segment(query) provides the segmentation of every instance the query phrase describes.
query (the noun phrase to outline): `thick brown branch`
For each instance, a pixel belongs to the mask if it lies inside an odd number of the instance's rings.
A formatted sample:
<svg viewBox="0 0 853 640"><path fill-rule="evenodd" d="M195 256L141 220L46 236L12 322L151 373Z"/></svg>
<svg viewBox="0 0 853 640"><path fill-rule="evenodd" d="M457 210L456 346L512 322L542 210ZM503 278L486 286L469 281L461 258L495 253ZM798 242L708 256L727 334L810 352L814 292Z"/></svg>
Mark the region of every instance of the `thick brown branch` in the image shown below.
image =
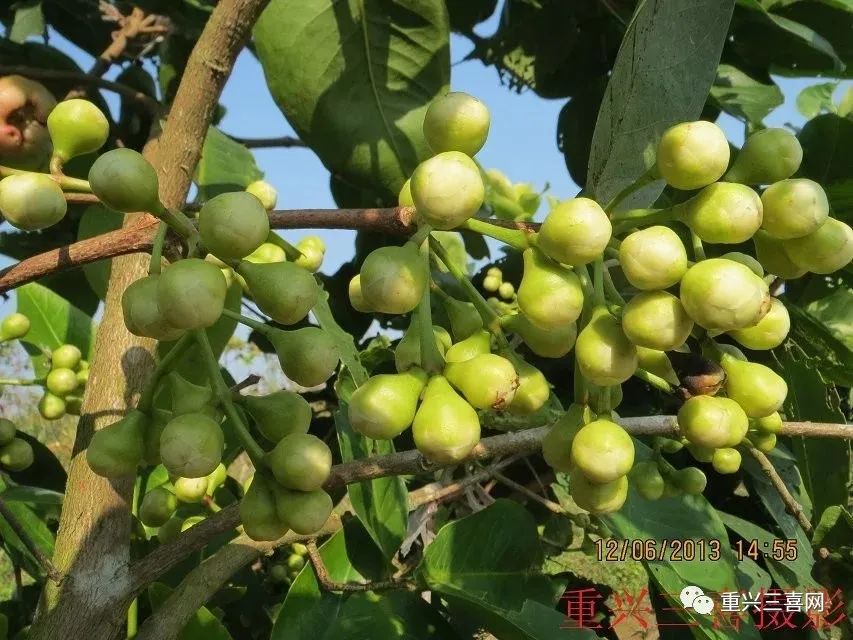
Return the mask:
<svg viewBox="0 0 853 640"><path fill-rule="evenodd" d="M10 527L33 556L42 568L49 579L56 583L62 582L62 574L58 571L49 558L46 557L28 534L24 526L20 523L15 515L2 498L0 498L0 513Z"/></svg>
<svg viewBox="0 0 853 640"><path fill-rule="evenodd" d="M813 532L813 528L802 507L793 495L789 491L784 481L778 473L769 458L762 452L753 446L749 445L748 448L751 455L757 462L779 495L786 507L786 509L796 520L805 533L809 535Z"/></svg>

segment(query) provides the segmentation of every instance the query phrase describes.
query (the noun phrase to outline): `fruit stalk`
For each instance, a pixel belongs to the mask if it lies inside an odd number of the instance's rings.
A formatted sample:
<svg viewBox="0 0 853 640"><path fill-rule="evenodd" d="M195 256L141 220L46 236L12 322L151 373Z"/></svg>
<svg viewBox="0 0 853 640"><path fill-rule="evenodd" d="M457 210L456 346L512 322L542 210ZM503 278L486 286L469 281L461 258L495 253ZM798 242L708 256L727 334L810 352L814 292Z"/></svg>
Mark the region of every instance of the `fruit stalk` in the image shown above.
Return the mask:
<svg viewBox="0 0 853 640"><path fill-rule="evenodd" d="M172 366L183 354L189 346L191 341L190 335L186 334L177 340L177 341L168 353L160 359L150 377L145 388L142 392L137 403L137 410L144 412L150 412L160 379L170 370Z"/></svg>
<svg viewBox="0 0 853 640"><path fill-rule="evenodd" d="M430 287L425 287L422 297L415 312L419 323L420 352L421 356L421 366L428 374L433 375L440 373L444 366L444 360L437 346L432 327L432 322L430 300ZM425 244L421 250L424 260L429 263L429 247Z"/></svg>
<svg viewBox="0 0 853 640"><path fill-rule="evenodd" d="M606 212L610 213L620 204L633 193L653 182L659 178L655 166L648 169L635 180L620 191L604 208Z"/></svg>
<svg viewBox="0 0 853 640"><path fill-rule="evenodd" d="M34 172L0 165L0 179L11 175L30 174L47 175L56 182L65 190L80 192L91 193L92 191L88 181L63 175L40 174L39 172Z"/></svg>
<svg viewBox="0 0 853 640"><path fill-rule="evenodd" d="M287 260L294 261L303 256L301 251L276 233L271 231L266 241L282 249L285 253Z"/></svg>
<svg viewBox="0 0 853 640"><path fill-rule="evenodd" d="M163 249L168 231L169 227L165 222L161 221L158 225L157 231L153 241L148 275L156 275L161 273L161 266Z"/></svg>
<svg viewBox="0 0 853 640"><path fill-rule="evenodd" d="M664 379L652 373L641 368L637 368L633 375L654 387L666 393L672 393L672 386Z"/></svg>
<svg viewBox="0 0 853 640"><path fill-rule="evenodd" d="M612 214L611 219L613 226L613 233L615 236L631 229L667 223L675 219L677 215L675 208L667 208L665 209L634 209Z"/></svg>
<svg viewBox="0 0 853 640"><path fill-rule="evenodd" d="M512 229L502 226L495 225L488 221L476 218L470 218L459 227L497 240L520 251L522 251L530 246L530 239L531 233L522 229Z"/></svg>

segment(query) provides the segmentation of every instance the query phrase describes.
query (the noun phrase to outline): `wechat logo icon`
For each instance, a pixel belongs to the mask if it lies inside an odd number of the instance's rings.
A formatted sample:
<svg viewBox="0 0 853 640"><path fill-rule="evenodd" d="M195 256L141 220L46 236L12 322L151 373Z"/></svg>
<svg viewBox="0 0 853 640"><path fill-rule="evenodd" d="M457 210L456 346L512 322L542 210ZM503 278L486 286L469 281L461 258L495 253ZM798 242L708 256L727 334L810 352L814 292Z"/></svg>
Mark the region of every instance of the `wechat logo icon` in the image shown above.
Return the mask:
<svg viewBox="0 0 853 640"><path fill-rule="evenodd" d="M688 585L681 590L680 599L685 609L692 609L698 613L704 615L710 614L714 608L714 602L710 597L706 596L701 588L692 585Z"/></svg>

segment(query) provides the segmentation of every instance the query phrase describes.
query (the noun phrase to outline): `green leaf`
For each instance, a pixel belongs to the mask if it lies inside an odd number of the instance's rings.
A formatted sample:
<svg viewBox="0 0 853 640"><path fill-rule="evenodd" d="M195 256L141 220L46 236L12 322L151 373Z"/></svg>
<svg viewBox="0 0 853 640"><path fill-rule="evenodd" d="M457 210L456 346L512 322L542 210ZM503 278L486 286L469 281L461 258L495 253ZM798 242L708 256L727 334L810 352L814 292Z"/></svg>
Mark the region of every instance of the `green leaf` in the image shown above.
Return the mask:
<svg viewBox="0 0 853 640"><path fill-rule="evenodd" d="M770 588L772 583L772 577L763 569L750 557L745 556L742 560L738 562L735 568L737 579L737 585L740 591L748 593L759 593Z"/></svg>
<svg viewBox="0 0 853 640"><path fill-rule="evenodd" d="M535 523L529 512L515 502L501 499L477 513L446 524L427 548L416 575L431 589L474 618L493 634L503 640L542 640L553 638L564 619L554 608L555 594L549 579L540 572L543 558Z"/></svg>
<svg viewBox="0 0 853 640"><path fill-rule="evenodd" d="M205 607L200 607L190 620L176 636L177 640L232 640L232 637L224 625ZM165 584L156 582L148 586L147 592L152 611L156 611L166 600L171 594L173 590Z"/></svg>
<svg viewBox="0 0 853 640"><path fill-rule="evenodd" d="M606 86L606 77L601 79L576 92L570 101L561 110L558 120L558 147L564 156L567 168L573 180L581 187L585 186L593 133Z"/></svg>
<svg viewBox="0 0 853 640"><path fill-rule="evenodd" d="M824 509L830 505L845 504L847 500L847 490L851 461L850 443L846 440L838 441L819 438L800 437L791 438L791 447L795 456L805 489L813 504L815 519L819 519ZM779 371L783 372L788 383L788 393L784 407L785 415L818 422L845 422L837 391L821 376L820 371L799 349L787 348L777 354ZM793 518L784 513L784 505L780 517L793 522ZM799 530L794 521L793 528ZM766 482L763 476L759 479Z"/></svg>
<svg viewBox="0 0 853 640"><path fill-rule="evenodd" d="M799 174L820 183L825 188L831 207L833 216L850 222L853 218L853 155L845 151L853 146L853 120L834 114L823 114L807 122L800 132L798 137L803 149L803 160Z"/></svg>
<svg viewBox="0 0 853 640"><path fill-rule="evenodd" d="M831 550L835 550L842 546L849 547L853 544L853 516L843 505L833 505L825 509L812 537L812 546L817 547L826 547Z"/></svg>
<svg viewBox="0 0 853 640"><path fill-rule="evenodd" d="M244 190L249 184L262 178L263 174L257 166L253 155L248 148L227 136L214 127L210 127L206 136L197 170L196 181L199 187L199 200L205 201L221 193Z"/></svg>
<svg viewBox="0 0 853 640"><path fill-rule="evenodd" d="M698 118L714 79L734 5L734 0L699 3L689 0L647 0L639 3L621 45L604 97L592 141L586 189L592 198L607 203L621 190L636 179L653 163L655 143L665 129L678 122ZM637 207L651 204L660 193L660 185L642 191L630 202Z"/></svg>
<svg viewBox="0 0 853 640"><path fill-rule="evenodd" d="M833 112L835 108L833 101L833 93L838 86L838 82L830 82L813 85L802 90L797 96L796 101L797 109L805 118L810 119L815 117L823 111Z"/></svg>
<svg viewBox="0 0 853 640"><path fill-rule="evenodd" d="M0 496L4 502L9 503L15 502L28 504L59 505L63 504L64 494L51 490L38 487L20 485L18 486L10 486L5 489Z"/></svg>
<svg viewBox="0 0 853 640"><path fill-rule="evenodd" d="M25 1L16 3L17 9L16 9L13 23L7 37L13 42L20 43L24 41L31 36L41 36L45 31L45 22L41 4L41 0L23 0Z"/></svg>
<svg viewBox="0 0 853 640"><path fill-rule="evenodd" d="M81 240L98 236L121 227L123 222L123 216L97 203L86 208L80 220L78 228L78 240ZM85 278L95 293L102 301L105 297L111 270L112 260L102 260L82 266Z"/></svg>
<svg viewBox="0 0 853 640"><path fill-rule="evenodd" d="M853 386L853 348L843 339L853 333L845 303L849 302L850 291L841 287L836 291L848 293L835 295L822 285L819 290L821 295L807 305L807 310L789 300L785 300L791 321L789 339L811 356L811 366L820 371L825 379L846 387ZM837 309L832 303L838 303Z"/></svg>
<svg viewBox="0 0 853 640"><path fill-rule="evenodd" d="M37 283L30 283L17 289L17 311L27 316L31 322L31 329L22 341L31 358L37 375L46 374L46 358L43 354L44 349L55 349L64 344L73 344L81 350L85 358L89 358L94 341L94 326L90 317L49 289Z"/></svg>
<svg viewBox="0 0 853 640"><path fill-rule="evenodd" d="M714 104L727 113L752 125L760 125L765 117L778 106L782 105L784 100L781 90L774 82L766 83L756 80L737 68L726 64L722 64L718 67L716 80L710 90L710 95Z"/></svg>
<svg viewBox="0 0 853 640"><path fill-rule="evenodd" d="M797 559L792 562L778 562L769 557L764 558L767 567L775 582L784 589L808 589L814 587L814 580L811 576L812 567L814 563L811 548L807 541L797 540ZM751 542L755 540L758 553L772 553L773 541L781 538L753 523L733 515L718 510L718 516L726 526L733 531L745 541L745 550Z"/></svg>
<svg viewBox="0 0 853 640"><path fill-rule="evenodd" d="M355 385L359 386L367 380L368 374L361 363L359 355L352 337L337 324L329 306L329 294L324 290L320 296L312 311L322 329L334 340L340 354L341 360L349 372Z"/></svg>
<svg viewBox="0 0 853 640"><path fill-rule="evenodd" d="M88 53L94 56L100 55L111 42L111 34L115 28L115 23L104 20L98 2L91 0L43 0L43 11L48 23L65 38Z"/></svg>
<svg viewBox="0 0 853 640"><path fill-rule="evenodd" d="M425 109L431 100L448 89L449 77L449 25L444 0L399 0L393 3L371 0L272 0L255 28L254 41L273 97L301 139L315 151L328 169L354 187L382 189L384 199L394 202L403 183L420 161L429 155L421 130Z"/></svg>
<svg viewBox="0 0 853 640"><path fill-rule="evenodd" d="M28 539L48 558L52 557L54 548L54 536L46 525L29 506L23 503L10 501L6 505L11 514L20 526ZM0 536L13 555L13 559L33 577L44 576L44 572L35 558L4 517L0 515ZM0 477L0 492L5 492L8 484Z"/></svg>
<svg viewBox="0 0 853 640"><path fill-rule="evenodd" d="M449 17L450 25L453 30L465 34L471 33L474 27L481 22L489 18L495 11L497 7L497 0L447 0L447 6Z"/></svg>

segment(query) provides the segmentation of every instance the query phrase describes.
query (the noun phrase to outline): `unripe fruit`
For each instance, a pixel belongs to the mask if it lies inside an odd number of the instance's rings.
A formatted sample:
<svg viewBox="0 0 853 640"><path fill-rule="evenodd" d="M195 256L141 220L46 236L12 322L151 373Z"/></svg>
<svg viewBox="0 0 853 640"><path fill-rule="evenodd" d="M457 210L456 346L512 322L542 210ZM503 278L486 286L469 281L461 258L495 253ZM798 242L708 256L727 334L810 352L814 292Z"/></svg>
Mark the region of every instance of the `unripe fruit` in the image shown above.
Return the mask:
<svg viewBox="0 0 853 640"><path fill-rule="evenodd" d="M55 420L64 416L66 412L66 402L62 399L46 390L38 404L38 409L43 418L50 420Z"/></svg>
<svg viewBox="0 0 853 640"><path fill-rule="evenodd" d="M803 154L802 148L797 138L789 131L779 128L769 128L750 134L725 176L727 181L749 184L768 184L789 178L799 169Z"/></svg>
<svg viewBox="0 0 853 640"><path fill-rule="evenodd" d="M272 582L279 583L290 583L290 578L288 567L282 564L273 564L269 569L269 577Z"/></svg>
<svg viewBox="0 0 853 640"><path fill-rule="evenodd" d="M230 192L218 195L206 202L201 208L198 214L198 228L202 241L207 249L222 260L235 260L244 258L249 255L265 242L270 232L268 215L258 198L247 192Z"/></svg>
<svg viewBox="0 0 853 640"><path fill-rule="evenodd" d="M659 470L658 465L652 461L643 461L636 464L631 471L630 478L632 484L640 495L647 500L657 500L663 497L665 486L665 481Z"/></svg>
<svg viewBox="0 0 853 640"><path fill-rule="evenodd" d="M761 197L764 208L764 219L761 227L771 236L778 239L789 239L803 237L814 232L825 223L829 215L829 203L823 188L817 183L807 178L783 180L770 185L764 192Z"/></svg>
<svg viewBox="0 0 853 640"><path fill-rule="evenodd" d="M498 292L501 297L506 300L511 300L515 293L515 289L512 283L508 282L503 282L499 287Z"/></svg>
<svg viewBox="0 0 853 640"><path fill-rule="evenodd" d="M291 554L287 559L287 568L293 571L300 571L305 564L305 559L301 555L297 554Z"/></svg>
<svg viewBox="0 0 853 640"><path fill-rule="evenodd" d="M780 414L777 411L767 416L750 421L750 426L755 429L765 434L778 433L782 430L783 424Z"/></svg>
<svg viewBox="0 0 853 640"><path fill-rule="evenodd" d="M627 338L618 322L604 308L598 308L593 311L591 320L578 336L575 347L575 358L582 374L589 382L599 386L608 386L620 384L630 378L636 370L638 362L636 346Z"/></svg>
<svg viewBox="0 0 853 640"><path fill-rule="evenodd" d="M223 311L227 287L225 279L220 269L214 265L201 259L190 258L176 262L165 269L160 277L157 290L159 308L165 320L174 327L181 329L198 329L210 327L218 320Z"/></svg>
<svg viewBox="0 0 853 640"><path fill-rule="evenodd" d="M88 177L92 190L105 205L114 210L126 213L144 211L155 212L160 209L158 177L154 169L140 153L126 148L119 148L107 152L97 158L90 169Z"/></svg>
<svg viewBox="0 0 853 640"><path fill-rule="evenodd" d="M364 313L369 313L373 312L364 297L361 285L361 274L356 274L350 281L348 288L348 295L351 306L357 311Z"/></svg>
<svg viewBox="0 0 853 640"><path fill-rule="evenodd" d="M282 390L263 396L255 396L247 395L241 397L242 403L256 424L261 434L271 442L276 443L286 436L292 433L307 433L313 414L310 404L299 394L291 391Z"/></svg>
<svg viewBox="0 0 853 640"><path fill-rule="evenodd" d="M801 268L817 274L830 274L843 268L853 260L853 229L842 221L829 217L822 226L812 233L806 236L784 241L783 246L787 255L794 264Z"/></svg>
<svg viewBox="0 0 853 640"><path fill-rule="evenodd" d="M286 254L284 249L275 244L268 242L261 243L261 245L245 258L246 261L258 264L281 262L286 261Z"/></svg>
<svg viewBox="0 0 853 640"><path fill-rule="evenodd" d="M58 369L63 368L70 369L76 369L81 362L82 354L79 348L70 344L64 344L51 352L51 369Z"/></svg>
<svg viewBox="0 0 853 640"><path fill-rule="evenodd" d="M790 318L787 310L783 303L777 298L772 298L770 310L755 326L733 331L729 334L745 347L755 350L768 350L777 347L783 343L790 330Z"/></svg>
<svg viewBox="0 0 853 640"><path fill-rule="evenodd" d="M490 333L484 330L480 330L467 338L450 346L444 355L446 363L460 363L468 361L480 355L487 354L491 351L491 338Z"/></svg>
<svg viewBox="0 0 853 640"><path fill-rule="evenodd" d="M759 277L763 278L765 274L764 269L760 262L755 258L747 254L739 252L728 252L728 253L721 255L720 258L727 259L745 265Z"/></svg>
<svg viewBox="0 0 853 640"><path fill-rule="evenodd" d="M784 242L773 238L764 231L758 231L752 238L755 249L756 257L767 272L784 279L795 279L804 275L808 270L794 264L785 249Z"/></svg>
<svg viewBox="0 0 853 640"><path fill-rule="evenodd" d="M333 507L333 503L330 495L321 489L307 492L278 489L275 493L277 513L280 520L296 533L303 535L307 535L315 533L321 529L331 514Z"/></svg>
<svg viewBox="0 0 853 640"><path fill-rule="evenodd" d="M324 383L334 373L339 361L339 351L333 339L324 331L317 327L307 327L290 331L274 330L268 336L273 346L285 375L291 380L304 387L313 387Z"/></svg>
<svg viewBox="0 0 853 640"><path fill-rule="evenodd" d="M678 423L682 433L691 443L707 448L716 448L729 446L734 434L741 431L745 432L748 425L748 419L742 408L734 401L728 398L701 395L692 397L685 402L678 413Z"/></svg>
<svg viewBox="0 0 853 640"><path fill-rule="evenodd" d="M485 190L479 168L469 156L456 151L447 151L439 154L421 163L415 170L411 178L411 193L420 219L438 230L447 230L455 228L477 213L484 201Z"/></svg>
<svg viewBox="0 0 853 640"><path fill-rule="evenodd" d="M13 313L5 317L0 325L0 342L8 340L13 340L23 338L29 332L31 325L29 318L25 315L21 313Z"/></svg>
<svg viewBox="0 0 853 640"><path fill-rule="evenodd" d="M686 440L679 440L661 437L655 438L655 442L659 444L660 449L663 453L674 454L683 449L686 443Z"/></svg>
<svg viewBox="0 0 853 640"><path fill-rule="evenodd" d="M742 420L740 413L735 410L734 413L737 417L729 422L729 436L724 446L730 448L738 446L745 438L749 429L749 418L746 421Z"/></svg>
<svg viewBox="0 0 853 640"><path fill-rule="evenodd" d="M774 433L750 432L748 436L750 442L759 450L765 453L768 453L774 449L777 443L777 435Z"/></svg>
<svg viewBox="0 0 853 640"><path fill-rule="evenodd" d="M226 467L221 462L212 473L207 476L207 494L212 496L217 489L224 484L228 476Z"/></svg>
<svg viewBox="0 0 853 640"><path fill-rule="evenodd" d="M243 260L237 268L238 273L244 277L254 299L261 311L277 322L284 325L292 325L304 319L320 297L320 288L315 279L308 271L288 262L280 262L264 264L254 264Z"/></svg>
<svg viewBox="0 0 853 640"><path fill-rule="evenodd" d="M53 156L59 160L60 166L72 158L99 150L106 142L109 135L109 122L103 112L90 101L83 99L71 99L59 102L47 118L47 127L53 143Z"/></svg>
<svg viewBox="0 0 853 640"><path fill-rule="evenodd" d="M376 439L392 439L409 427L414 419L420 395L426 384L427 376L423 369L413 368L403 373L374 375L354 391L350 399L348 407L348 416L353 429L365 436Z"/></svg>
<svg viewBox="0 0 853 640"><path fill-rule="evenodd" d="M176 340L184 334L184 330L174 327L167 321L160 308L158 292L160 279L160 275L151 275L135 281L126 288L122 295L122 308L125 325L129 332L137 336L148 337L167 342Z"/></svg>
<svg viewBox="0 0 853 640"><path fill-rule="evenodd" d="M511 362L501 356L489 353L484 353L462 362L451 362L446 365L443 374L448 381L457 389L474 408L483 409L502 409L508 406L512 401L519 383L518 376Z"/></svg>
<svg viewBox="0 0 853 640"><path fill-rule="evenodd" d="M718 182L705 187L701 192L676 209L683 212L685 222L702 241L710 243L737 244L747 241L762 225L762 200L757 193L747 186L735 183Z"/></svg>
<svg viewBox="0 0 853 640"><path fill-rule="evenodd" d="M173 371L167 377L172 402L171 409L174 416L192 413L202 413L209 414L209 410L215 401L215 396L209 385L197 385L187 380L177 372Z"/></svg>
<svg viewBox="0 0 853 640"><path fill-rule="evenodd" d="M419 302L428 283L429 273L427 266L415 245L410 242L401 247L382 247L371 252L363 262L360 272L361 293L368 308L385 313L402 314L413 310Z"/></svg>
<svg viewBox="0 0 853 640"><path fill-rule="evenodd" d="M686 467L675 472L673 479L676 485L683 491L689 495L698 495L702 493L707 485L707 477L699 468L693 467Z"/></svg>
<svg viewBox="0 0 853 640"><path fill-rule="evenodd" d="M552 358L559 358L567 354L574 346L577 335L577 326L574 322L565 324L559 327L548 329L537 326L522 314L510 315L501 320L504 327L518 334L533 353L541 357Z"/></svg>
<svg viewBox="0 0 853 640"><path fill-rule="evenodd" d="M11 225L21 230L30 231L43 229L58 223L66 215L67 205L62 188L47 175L30 173L10 175L0 180L0 212Z"/></svg>
<svg viewBox="0 0 853 640"><path fill-rule="evenodd" d="M733 448L720 448L715 451L712 458L712 463L714 470L721 474L732 474L737 472L740 468L742 459L739 451Z"/></svg>
<svg viewBox="0 0 853 640"><path fill-rule="evenodd" d="M571 453L574 466L579 470L592 482L602 484L612 482L630 471L634 462L635 451L632 438L622 427L608 420L601 419L589 423L579 430L573 439Z"/></svg>
<svg viewBox="0 0 853 640"><path fill-rule="evenodd" d="M688 443L686 447L688 451L697 462L706 463L710 463L713 458L713 453L717 450L714 448L705 447L692 443Z"/></svg>
<svg viewBox="0 0 853 640"><path fill-rule="evenodd" d="M420 333L418 322L412 321L401 339L395 347L395 366L398 372L403 372L413 367L421 367ZM434 336L439 352L443 355L450 345L452 341L450 336L445 329L437 325L433 325Z"/></svg>
<svg viewBox="0 0 853 640"><path fill-rule="evenodd" d="M0 446L10 443L15 437L17 429L13 422L4 418L0 418Z"/></svg>
<svg viewBox="0 0 853 640"><path fill-rule="evenodd" d="M414 207L414 201L411 192L411 180L409 177L405 182L399 192L398 197L398 206L403 207Z"/></svg>
<svg viewBox="0 0 853 640"><path fill-rule="evenodd" d="M574 322L579 316L583 308L583 290L579 279L573 272L551 260L536 249L531 248L523 252L524 270L517 297L519 308L531 322L545 329L555 328Z"/></svg>
<svg viewBox="0 0 853 640"><path fill-rule="evenodd" d="M251 484L240 502L239 510L241 519L246 535L257 541L273 541L278 539L286 533L288 526L278 515L277 503L277 495L280 490L269 480L261 474L256 473L252 480Z"/></svg>
<svg viewBox="0 0 853 640"><path fill-rule="evenodd" d="M34 453L31 445L26 441L20 438L14 438L12 441L4 445L0 446L0 464L4 468L12 472L17 472L25 470L31 466L34 460Z"/></svg>
<svg viewBox="0 0 853 640"><path fill-rule="evenodd" d="M730 157L729 144L723 131L716 125L710 122L700 121L680 123L665 131L658 145L656 164L659 174L668 184L677 189L684 190L699 189L717 181L726 171Z"/></svg>
<svg viewBox="0 0 853 640"><path fill-rule="evenodd" d="M687 270L688 262L685 248L681 240L675 232L665 226L655 226L630 233L622 242L619 249L619 261L625 276L631 285L641 290L650 290L665 289L679 282Z"/></svg>
<svg viewBox="0 0 853 640"><path fill-rule="evenodd" d="M307 236L296 243L296 248L302 253L294 262L295 265L313 273L317 272L322 265L325 254L325 246L320 238L316 236Z"/></svg>
<svg viewBox="0 0 853 640"><path fill-rule="evenodd" d="M45 386L49 392L59 397L64 397L74 391L78 387L78 382L76 374L72 369L60 368L51 370L46 377Z"/></svg>
<svg viewBox="0 0 853 640"><path fill-rule="evenodd" d="M432 462L449 464L458 462L465 459L480 439L480 423L476 412L467 401L458 395L443 376L435 376L430 379L424 392L423 399L412 424L412 433L416 447L426 459Z"/></svg>
<svg viewBox="0 0 853 640"><path fill-rule="evenodd" d="M767 284L747 267L739 263L723 259L706 259L690 267L682 279L680 290L680 298L685 309L695 322L706 329L718 331L727 331L753 326L770 310L770 298Z"/></svg>
<svg viewBox="0 0 853 640"><path fill-rule="evenodd" d="M547 464L557 471L568 472L574 467L571 454L573 441L577 433L591 416L590 408L577 404L572 404L562 416L552 425L542 442L542 454Z"/></svg>
<svg viewBox="0 0 853 640"><path fill-rule="evenodd" d="M321 440L315 436L308 434L295 433L284 437L267 456L267 461L277 482L285 488L303 491L313 491L320 488L327 481L332 465L332 455L328 446Z"/></svg>
<svg viewBox="0 0 853 640"><path fill-rule="evenodd" d="M676 386L680 384L679 378L675 371L669 358L665 352L644 347L638 346L637 349L638 363L638 367L643 369L666 380Z"/></svg>
<svg viewBox="0 0 853 640"><path fill-rule="evenodd" d="M522 360L518 360L514 365L518 378L518 385L512 400L506 408L511 413L521 415L528 415L540 409L548 400L550 396L550 385L547 379L539 369Z"/></svg>
<svg viewBox="0 0 853 640"><path fill-rule="evenodd" d="M537 245L543 253L560 263L576 266L586 264L601 256L612 235L612 227L608 216L596 202L587 198L574 198L561 202L555 206L546 217L537 236Z"/></svg>
<svg viewBox="0 0 853 640"><path fill-rule="evenodd" d="M452 92L432 100L424 116L423 133L428 145L434 153L453 151L460 152L473 157L483 146L488 135L490 123L490 115L487 106L476 98L464 92Z"/></svg>
<svg viewBox="0 0 853 640"><path fill-rule="evenodd" d="M482 329L483 325L482 319L475 306L469 302L463 302L450 297L441 300L449 320L453 337L457 340L464 340Z"/></svg>
<svg viewBox="0 0 853 640"><path fill-rule="evenodd" d="M164 487L156 487L145 494L140 504L139 511L139 518L146 526L155 528L163 526L174 514L177 508L177 500L174 494Z"/></svg>
<svg viewBox="0 0 853 640"><path fill-rule="evenodd" d="M144 455L144 437L147 419L144 413L137 410L132 410L121 420L95 432L89 444L86 454L88 464L94 473L103 477L111 478L134 474Z"/></svg>
<svg viewBox="0 0 853 640"><path fill-rule="evenodd" d="M177 516L173 516L165 523L159 527L157 534L157 539L160 544L166 544L176 539L181 532L182 527L184 523L184 518Z"/></svg>
<svg viewBox="0 0 853 640"><path fill-rule="evenodd" d="M245 188L245 192L254 196L261 204L266 211L271 211L275 208L277 201L277 190L270 184L263 180L258 180L251 183Z"/></svg>
<svg viewBox="0 0 853 640"><path fill-rule="evenodd" d="M594 515L601 515L614 512L622 507L627 497L629 483L626 476L622 476L609 483L592 483L579 469L575 469L570 472L570 482L569 489L572 497L578 506Z"/></svg>
<svg viewBox="0 0 853 640"><path fill-rule="evenodd" d="M501 280L497 277L492 275L486 275L483 280L483 289L489 292L497 292L502 284Z"/></svg>
<svg viewBox="0 0 853 640"><path fill-rule="evenodd" d="M761 364L742 361L728 354L724 354L720 363L726 373L726 391L729 397L742 407L747 416L754 418L766 417L779 410L784 402L787 394L787 385L784 379L769 368Z"/></svg>
<svg viewBox="0 0 853 640"><path fill-rule="evenodd" d="M199 503L207 494L208 478L204 475L203 477L191 478L180 477L174 480L175 495L178 500L185 503Z"/></svg>
<svg viewBox="0 0 853 640"><path fill-rule="evenodd" d="M192 413L174 417L165 427L160 438L160 451L162 463L172 475L189 478L197 478L206 476L216 469L221 460L224 441L224 436L219 424L207 415L199 413Z"/></svg>
<svg viewBox="0 0 853 640"><path fill-rule="evenodd" d="M677 297L665 291L648 291L635 296L623 307L622 322L622 329L627 337L636 345L661 351L673 350L685 343L693 328L694 324Z"/></svg>

